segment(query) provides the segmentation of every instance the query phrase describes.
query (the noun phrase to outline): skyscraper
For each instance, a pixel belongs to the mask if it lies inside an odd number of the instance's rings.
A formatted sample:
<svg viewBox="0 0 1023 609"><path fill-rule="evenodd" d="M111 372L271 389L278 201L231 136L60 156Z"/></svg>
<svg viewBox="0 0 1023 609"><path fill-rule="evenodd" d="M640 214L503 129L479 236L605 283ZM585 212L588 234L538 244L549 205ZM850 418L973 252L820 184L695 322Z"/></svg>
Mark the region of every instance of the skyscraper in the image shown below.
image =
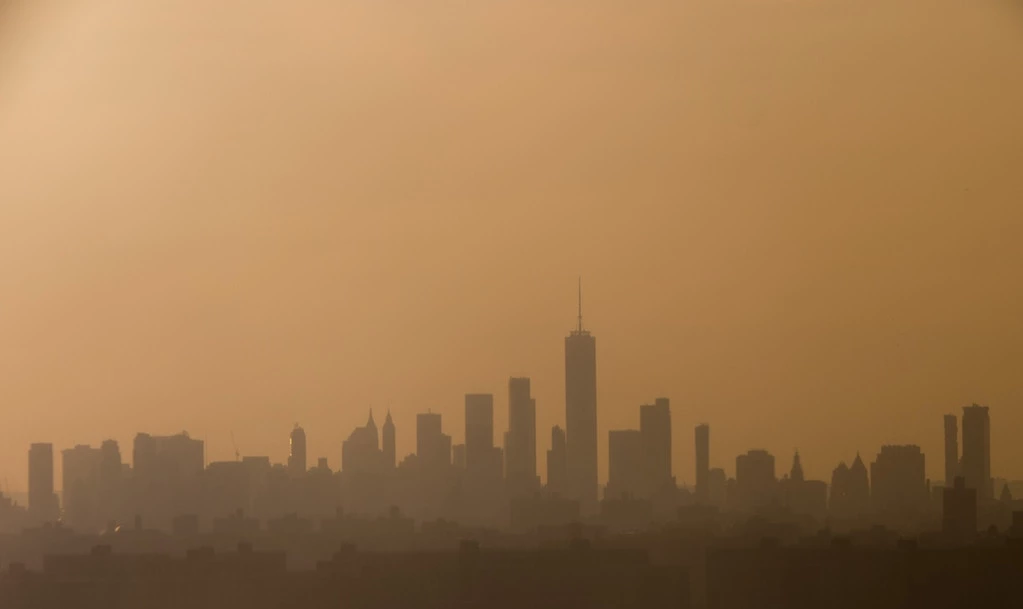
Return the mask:
<svg viewBox="0 0 1023 609"><path fill-rule="evenodd" d="M492 466L494 458L493 407L493 396L489 394L466 394L465 399L465 424L466 468L471 471L482 471L488 469Z"/></svg>
<svg viewBox="0 0 1023 609"><path fill-rule="evenodd" d="M945 488L953 488L955 480L958 475L959 464L958 443L958 424L956 415L944 415L944 452Z"/></svg>
<svg viewBox="0 0 1023 609"><path fill-rule="evenodd" d="M644 461L645 492L651 496L674 486L674 480L672 476L672 440L670 403L668 398L657 398L654 404L642 405L640 409L640 430L642 437Z"/></svg>
<svg viewBox="0 0 1023 609"><path fill-rule="evenodd" d="M579 501L583 514L596 511L598 482L597 440L596 369L595 339L588 331L583 329L581 307L581 292L580 288L578 322L577 327L565 340L566 408L567 471L568 495Z"/></svg>
<svg viewBox="0 0 1023 609"><path fill-rule="evenodd" d="M556 494L564 494L567 490L567 449L566 434L560 426L555 425L552 429L551 436L551 448L547 453L547 487L550 492Z"/></svg>
<svg viewBox="0 0 1023 609"><path fill-rule="evenodd" d="M647 457L643 434L640 430L614 430L609 432L609 475L605 495L605 499L618 499L627 495L634 498L644 498L648 488L645 480Z"/></svg>
<svg viewBox="0 0 1023 609"><path fill-rule="evenodd" d="M740 509L756 509L766 507L778 502L779 498L775 470L775 457L764 450L750 450L744 455L739 455L736 459L736 490L738 494L739 505Z"/></svg>
<svg viewBox="0 0 1023 609"><path fill-rule="evenodd" d="M306 435L303 428L296 424L290 435L290 452L288 460L288 470L292 476L300 476L305 474L307 470L307 452Z"/></svg>
<svg viewBox="0 0 1023 609"><path fill-rule="evenodd" d="M379 471L382 461L382 457L379 447L379 434L371 410L366 426L357 427L342 444L342 473L362 473Z"/></svg>
<svg viewBox="0 0 1023 609"><path fill-rule="evenodd" d="M97 519L101 518L98 512L100 496L99 484L102 462L102 451L86 445L78 445L73 448L62 450L62 485L64 509L64 519L73 526L86 527L100 523Z"/></svg>
<svg viewBox="0 0 1023 609"><path fill-rule="evenodd" d="M441 414L429 412L417 414L416 453L423 470L436 471L451 466L451 437L442 433L442 423Z"/></svg>
<svg viewBox="0 0 1023 609"><path fill-rule="evenodd" d="M393 469L396 465L396 431L389 409L382 429L382 441L383 463L386 469Z"/></svg>
<svg viewBox="0 0 1023 609"><path fill-rule="evenodd" d="M962 461L962 474L964 478L966 487L976 489L978 501L985 502L991 500L994 496L990 465L990 423L988 407L979 406L975 404L963 408L962 434L963 438Z"/></svg>
<svg viewBox="0 0 1023 609"><path fill-rule="evenodd" d="M505 445L506 477L511 491L516 494L523 494L531 491L537 487L536 448L536 402L531 396L530 378L510 378L509 383L509 417L508 430L505 435Z"/></svg>
<svg viewBox="0 0 1023 609"><path fill-rule="evenodd" d="M53 447L48 443L35 443L30 446L29 455L29 503L28 507L31 518L37 522L55 521L59 516L59 503L54 488Z"/></svg>
<svg viewBox="0 0 1023 609"><path fill-rule="evenodd" d="M700 424L695 429L696 475L696 493L697 501L701 503L707 503L709 496L709 466L710 432L709 425L705 424Z"/></svg>
<svg viewBox="0 0 1023 609"><path fill-rule="evenodd" d="M918 516L926 507L928 499L925 469L925 457L918 445L884 445L870 469L871 498L875 510L881 514L909 518Z"/></svg>

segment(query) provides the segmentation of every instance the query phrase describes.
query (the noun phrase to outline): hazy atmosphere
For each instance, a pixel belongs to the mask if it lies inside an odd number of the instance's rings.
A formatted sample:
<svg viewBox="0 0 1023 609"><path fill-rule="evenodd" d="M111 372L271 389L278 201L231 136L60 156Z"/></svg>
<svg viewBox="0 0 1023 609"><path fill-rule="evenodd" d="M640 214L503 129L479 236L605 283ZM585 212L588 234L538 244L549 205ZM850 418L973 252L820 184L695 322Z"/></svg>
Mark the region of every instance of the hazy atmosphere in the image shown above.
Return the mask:
<svg viewBox="0 0 1023 609"><path fill-rule="evenodd" d="M170 0L69 2L0 0L0 484L24 492L29 442L51 442L58 449L115 438L129 462L135 432L188 433L207 442L208 459L232 459L235 451L283 460L294 422L308 432L310 460L323 455L337 468L343 439L372 412L394 415L399 458L415 450L415 414L429 409L443 414L444 431L463 441L463 393L495 393L497 443L507 424L508 377L531 376L541 472L553 425L565 419L564 336L575 326L577 277L582 277L584 325L596 336L601 481L607 476L607 430L638 425L636 407L662 395L672 399L675 477L693 484L693 425L713 425L711 464L733 473L736 453L768 448L785 471L798 448L808 475L827 479L838 461L875 455L881 443L916 443L926 452L928 476L942 480L942 416L973 402L991 406L991 470L1006 478L1023 476L1023 274L1023 7L1006 1L718 0L447 2Z"/></svg>

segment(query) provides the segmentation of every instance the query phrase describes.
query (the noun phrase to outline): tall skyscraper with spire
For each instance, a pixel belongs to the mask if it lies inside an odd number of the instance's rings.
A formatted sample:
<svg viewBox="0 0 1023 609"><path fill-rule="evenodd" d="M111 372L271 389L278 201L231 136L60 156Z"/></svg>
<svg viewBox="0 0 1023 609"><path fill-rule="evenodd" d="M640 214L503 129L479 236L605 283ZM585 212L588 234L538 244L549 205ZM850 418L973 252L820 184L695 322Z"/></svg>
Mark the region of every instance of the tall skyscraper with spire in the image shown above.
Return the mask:
<svg viewBox="0 0 1023 609"><path fill-rule="evenodd" d="M579 501L582 513L593 513L597 509L598 491L596 377L596 361L595 338L583 327L581 301L581 284L580 280L578 317L577 326L565 340L567 475L568 496Z"/></svg>

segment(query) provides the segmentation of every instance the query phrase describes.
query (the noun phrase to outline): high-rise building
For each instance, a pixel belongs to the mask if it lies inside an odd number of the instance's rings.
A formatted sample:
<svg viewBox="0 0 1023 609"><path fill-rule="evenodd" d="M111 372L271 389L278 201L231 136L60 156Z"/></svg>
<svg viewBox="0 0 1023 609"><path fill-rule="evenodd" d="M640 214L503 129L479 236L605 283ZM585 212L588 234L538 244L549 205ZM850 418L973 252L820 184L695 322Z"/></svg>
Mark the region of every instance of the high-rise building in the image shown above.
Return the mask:
<svg viewBox="0 0 1023 609"><path fill-rule="evenodd" d="M928 499L928 495L925 471L925 458L918 445L884 445L870 469L871 497L874 509L879 513L906 518L915 517L925 509Z"/></svg>
<svg viewBox="0 0 1023 609"><path fill-rule="evenodd" d="M190 438L186 432L170 436L154 436L144 433L137 434L134 442L133 451L134 474L136 478L151 480L155 482L184 479L196 479L201 475L204 468L204 441Z"/></svg>
<svg viewBox="0 0 1023 609"><path fill-rule="evenodd" d="M650 496L674 487L674 479L672 475L672 440L670 402L668 398L657 398L653 404L641 405L640 410L640 430L642 437L644 460L645 493Z"/></svg>
<svg viewBox="0 0 1023 609"><path fill-rule="evenodd" d="M425 470L435 471L449 467L451 463L451 437L442 433L442 425L441 414L429 412L417 414L417 445L416 452L420 463Z"/></svg>
<svg viewBox="0 0 1023 609"><path fill-rule="evenodd" d="M753 510L773 505L779 501L775 468L775 458L765 450L750 450L744 455L739 455L736 459L736 489L739 509Z"/></svg>
<svg viewBox="0 0 1023 609"><path fill-rule="evenodd" d="M396 431L389 409L382 429L382 441L383 463L387 469L392 469L396 467Z"/></svg>
<svg viewBox="0 0 1023 609"><path fill-rule="evenodd" d="M536 458L536 401L531 395L530 378L510 378L509 383L509 417L508 430L505 435L505 445L506 477L512 494L522 494L532 492L538 485Z"/></svg>
<svg viewBox="0 0 1023 609"><path fill-rule="evenodd" d="M710 442L710 429L708 424L700 424L695 429L696 497L698 502L703 503L708 503L709 496L708 479L710 468L709 464Z"/></svg>
<svg viewBox="0 0 1023 609"><path fill-rule="evenodd" d="M466 448L464 443L452 445L452 463L455 468L461 470L465 470L466 466Z"/></svg>
<svg viewBox="0 0 1023 609"><path fill-rule="evenodd" d="M46 443L35 443L30 446L29 453L29 487L28 508L30 516L34 522L46 522L56 520L59 516L59 503L54 490L54 473L53 450L52 444Z"/></svg>
<svg viewBox="0 0 1023 609"><path fill-rule="evenodd" d="M617 499L627 496L635 498L646 498L647 486L645 482L646 465L647 461L643 435L640 430L615 430L609 432L609 475L605 495L605 499Z"/></svg>
<svg viewBox="0 0 1023 609"><path fill-rule="evenodd" d="M196 513L200 508L202 488L202 476L205 465L204 441L190 438L186 432L170 436L155 436L144 433L136 434L133 447L133 482L135 502L132 508L136 516L143 517L155 528L169 529L173 518L179 514Z"/></svg>
<svg viewBox="0 0 1023 609"><path fill-rule="evenodd" d="M342 473L362 473L379 471L382 461L382 455L379 449L379 434L371 410L366 426L357 427L342 444Z"/></svg>
<svg viewBox="0 0 1023 609"><path fill-rule="evenodd" d="M945 535L958 542L968 542L976 536L978 525L976 489L966 488L963 477L956 477L951 486L943 489L942 500L942 530Z"/></svg>
<svg viewBox="0 0 1023 609"><path fill-rule="evenodd" d="M102 451L86 445L78 445L73 448L62 450L62 483L64 519L73 526L86 527L102 523L102 517L98 512L100 496L99 486L102 463Z"/></svg>
<svg viewBox="0 0 1023 609"><path fill-rule="evenodd" d="M832 475L829 504L829 511L834 518L840 521L847 521L859 518L867 514L870 508L870 483L866 467L858 453L851 467L842 462L835 469Z"/></svg>
<svg viewBox="0 0 1023 609"><path fill-rule="evenodd" d="M307 470L307 450L306 435L303 428L296 424L290 435L290 452L288 460L288 469L291 475L295 477L301 476L305 474Z"/></svg>
<svg viewBox="0 0 1023 609"><path fill-rule="evenodd" d="M596 353L595 338L588 331L583 329L581 309L581 289L578 325L565 340L566 408L566 425L568 492L569 497L580 501L581 512L585 514L595 512L597 505L598 480L597 437Z"/></svg>
<svg viewBox="0 0 1023 609"><path fill-rule="evenodd" d="M466 394L465 399L465 426L466 466L468 470L473 471L487 470L493 465L494 453L494 437L493 396L489 394Z"/></svg>
<svg viewBox="0 0 1023 609"><path fill-rule="evenodd" d="M567 448L566 435L563 429L557 425L552 428L551 439L551 448L547 453L547 488L552 493L562 495L567 492Z"/></svg>
<svg viewBox="0 0 1023 609"><path fill-rule="evenodd" d="M985 502L992 500L994 496L990 462L990 420L988 407L980 406L974 404L963 408L962 433L963 438L962 459L962 473L966 487L976 489L978 501Z"/></svg>
<svg viewBox="0 0 1023 609"><path fill-rule="evenodd" d="M118 492L123 476L123 464L118 442L109 438L103 442L100 449L101 453L100 480L103 493L108 495Z"/></svg>
<svg viewBox="0 0 1023 609"><path fill-rule="evenodd" d="M953 488L955 479L958 475L959 464L958 443L958 427L956 415L944 415L944 452L945 484L946 488Z"/></svg>

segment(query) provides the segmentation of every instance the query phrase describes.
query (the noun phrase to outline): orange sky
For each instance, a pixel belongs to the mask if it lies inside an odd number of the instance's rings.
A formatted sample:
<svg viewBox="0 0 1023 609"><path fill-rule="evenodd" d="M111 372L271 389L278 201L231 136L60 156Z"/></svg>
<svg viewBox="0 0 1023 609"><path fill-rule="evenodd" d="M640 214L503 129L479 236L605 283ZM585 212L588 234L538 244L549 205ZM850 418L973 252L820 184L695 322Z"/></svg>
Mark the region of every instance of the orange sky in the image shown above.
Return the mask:
<svg viewBox="0 0 1023 609"><path fill-rule="evenodd" d="M292 423L305 425L312 454L340 464L340 441L373 409L395 414L400 455L414 450L414 414L429 408L444 414L445 429L461 442L463 393L496 392L498 439L505 428L507 377L530 375L537 400L541 470L552 424L564 422L563 338L574 322L576 276L583 275L587 326L597 335L601 473L606 474L606 430L638 425L638 405L663 394L672 398L676 477L692 484L692 426L712 424L712 464L732 473L736 453L760 446L777 454L780 474L798 447L808 475L822 477L858 450L872 457L881 443L920 443L932 478L941 478L941 416L975 400L992 406L993 474L1023 478L1023 445L1015 441L1023 422L1023 119L1023 10L1006 2L810 0L432 2L176 0L70 2L8 0L0 8L0 478L22 490L29 442L52 441L58 449L114 437L128 458L134 432L171 433L185 429L208 440L211 460L232 458L231 431L241 452L283 460Z"/></svg>

